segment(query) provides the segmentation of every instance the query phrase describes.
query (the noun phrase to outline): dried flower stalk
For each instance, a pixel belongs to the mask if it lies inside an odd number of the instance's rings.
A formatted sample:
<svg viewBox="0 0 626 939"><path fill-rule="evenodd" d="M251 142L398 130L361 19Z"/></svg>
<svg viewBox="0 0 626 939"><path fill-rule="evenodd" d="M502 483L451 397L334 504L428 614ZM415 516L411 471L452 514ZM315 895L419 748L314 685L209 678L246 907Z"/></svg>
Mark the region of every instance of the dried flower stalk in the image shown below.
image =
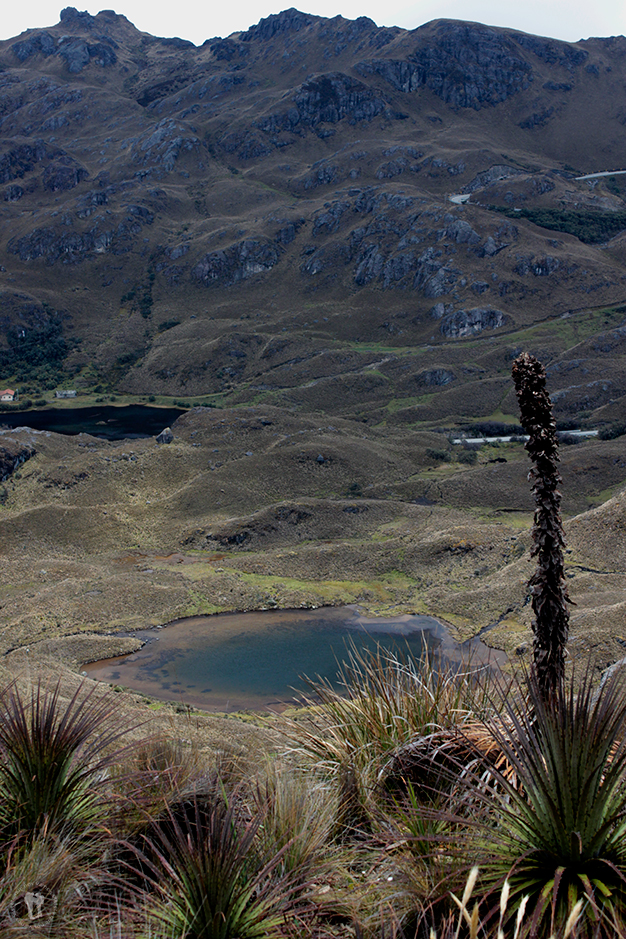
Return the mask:
<svg viewBox="0 0 626 939"><path fill-rule="evenodd" d="M534 465L529 474L536 506L532 532L533 544L531 555L537 558L537 567L529 582L534 618L532 625L534 635L533 650L533 673L543 697L553 697L564 680L565 664L565 649L568 637L569 615L567 605L570 601L565 583L563 553L565 543L560 512L561 495L557 487L561 479L558 469L558 443L551 401L546 389L546 373L540 362L529 353L523 353L513 362L512 373L520 410L521 423L529 438L525 446Z"/></svg>

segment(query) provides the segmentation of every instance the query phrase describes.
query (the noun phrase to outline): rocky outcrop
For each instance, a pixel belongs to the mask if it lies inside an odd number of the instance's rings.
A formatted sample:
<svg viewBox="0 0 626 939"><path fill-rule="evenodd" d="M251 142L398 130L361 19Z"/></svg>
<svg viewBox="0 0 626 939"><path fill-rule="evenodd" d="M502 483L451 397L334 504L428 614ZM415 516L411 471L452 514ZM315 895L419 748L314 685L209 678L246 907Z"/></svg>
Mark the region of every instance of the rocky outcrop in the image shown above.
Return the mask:
<svg viewBox="0 0 626 939"><path fill-rule="evenodd" d="M8 253L19 256L21 261L30 261L45 257L47 263L52 264L61 259L65 261L78 261L83 260L95 249L96 243L93 233L59 232L53 228L37 228L27 235L20 238L10 240L7 246Z"/></svg>
<svg viewBox="0 0 626 939"><path fill-rule="evenodd" d="M338 228L342 217L351 207L351 203L344 201L336 201L326 206L314 219L312 231L313 236L318 236L321 234L327 234L335 232Z"/></svg>
<svg viewBox="0 0 626 939"><path fill-rule="evenodd" d="M231 286L256 274L269 271L278 263L279 255L277 248L273 244L252 239L246 239L228 248L208 253L192 270L192 279L207 286L215 286L226 287Z"/></svg>
<svg viewBox="0 0 626 939"><path fill-rule="evenodd" d="M362 62L355 67L361 75L378 74L397 90L408 93L426 87L454 108L472 108L476 110L486 106L493 106L529 87L532 77L532 68L519 54L514 42L497 30L475 24L446 21L437 30L433 41L420 46L405 60L377 60Z"/></svg>
<svg viewBox="0 0 626 939"><path fill-rule="evenodd" d="M93 60L98 65L104 68L112 66L117 62L117 56L109 41L91 44L77 38L71 38L60 45L58 55L63 58L70 73L78 73Z"/></svg>
<svg viewBox="0 0 626 939"><path fill-rule="evenodd" d="M544 107L539 111L533 113L518 123L518 126L523 129L532 129L536 127L542 127L546 125L555 114L555 109L551 106L549 107Z"/></svg>
<svg viewBox="0 0 626 939"><path fill-rule="evenodd" d="M3 197L4 201L9 202L16 202L20 200L24 195L25 191L23 187L16 184L8 186L5 191Z"/></svg>
<svg viewBox="0 0 626 939"><path fill-rule="evenodd" d="M449 293L454 287L462 273L449 262L443 260L443 253L432 245L420 253L415 251L389 252L383 249L379 244L363 243L357 254L353 280L359 286L364 286L378 280L384 289L391 289L395 287L408 287L421 291L426 298L437 298ZM407 281L409 274L411 278Z"/></svg>
<svg viewBox="0 0 626 939"><path fill-rule="evenodd" d="M220 38L216 40L207 40L210 50L217 61L223 61L230 62L234 59L245 55L249 52L248 48L230 38L222 39Z"/></svg>
<svg viewBox="0 0 626 939"><path fill-rule="evenodd" d="M448 369L441 367L429 369L419 373L414 377L417 384L432 387L441 387L447 385L455 380L455 374Z"/></svg>
<svg viewBox="0 0 626 939"><path fill-rule="evenodd" d="M294 8L290 8L277 14L272 14L265 18L242 34L241 39L244 42L260 41L267 42L279 34L299 32L319 19L315 16L301 12Z"/></svg>
<svg viewBox="0 0 626 939"><path fill-rule="evenodd" d="M517 255L517 263L514 268L514 272L521 276L531 273L535 276L549 276L558 270L561 267L559 259L549 255L535 259L534 255L525 256Z"/></svg>
<svg viewBox="0 0 626 939"><path fill-rule="evenodd" d="M19 144L0 155L0 184L23 178L25 174L32 171L37 164L51 157L53 153L43 140L37 140L32 143Z"/></svg>
<svg viewBox="0 0 626 939"><path fill-rule="evenodd" d="M58 45L51 35L44 31L12 45L11 49L18 60L22 63L34 55L41 55L45 57L57 55L64 60L68 71L73 74L79 73L92 60L102 67L113 66L117 61L117 56L114 50L115 42L107 37L96 43L89 43L80 38L68 36Z"/></svg>
<svg viewBox="0 0 626 939"><path fill-rule="evenodd" d="M506 318L502 311L490 308L477 308L468 310L459 310L444 317L440 326L441 333L447 338L460 338L475 335L485 330L492 330L504 325Z"/></svg>
<svg viewBox="0 0 626 939"><path fill-rule="evenodd" d="M88 171L83 167L78 164L71 157L65 156L54 162L48 164L44 170L42 181L44 190L50 192L67 191L73 189L81 182L89 177Z"/></svg>
<svg viewBox="0 0 626 939"><path fill-rule="evenodd" d="M459 244L477 245L482 239L466 220L447 216L444 220L446 223L446 227L438 232L438 239L441 240L445 238Z"/></svg>
<svg viewBox="0 0 626 939"><path fill-rule="evenodd" d="M479 173L467 184L463 188L463 192L468 193L473 193L480 189L489 185L494 182L513 176L524 175L526 171L506 165L497 164L484 171Z"/></svg>
<svg viewBox="0 0 626 939"><path fill-rule="evenodd" d="M567 82L556 82L549 80L542 85L542 89L546 90L558 92L568 92L572 90L572 84Z"/></svg>
<svg viewBox="0 0 626 939"><path fill-rule="evenodd" d="M108 193L104 190L92 190L79 197L76 202L76 211L79 218L83 219L90 216L102 206L108 204Z"/></svg>
<svg viewBox="0 0 626 939"><path fill-rule="evenodd" d="M31 458L36 454L35 448L27 445L22 444L17 441L1 437L0 442L0 480L4 481L10 477L22 464ZM0 425L2 421L2 417L0 413Z"/></svg>
<svg viewBox="0 0 626 939"><path fill-rule="evenodd" d="M538 58L550 65L556 65L570 69L578 67L588 59L588 52L568 43L548 38L521 33L509 33L510 38L522 48L531 52Z"/></svg>
<svg viewBox="0 0 626 939"><path fill-rule="evenodd" d="M305 218L299 218L294 221L286 222L278 231L275 236L275 242L281 246L286 247L294 241L299 230L305 224L306 220Z"/></svg>
<svg viewBox="0 0 626 939"><path fill-rule="evenodd" d="M30 36L26 39L16 43L11 46L11 50L20 62L26 61L30 56L40 54L45 57L56 54L57 50L56 44L52 36L46 31Z"/></svg>
<svg viewBox="0 0 626 939"><path fill-rule="evenodd" d="M75 8L69 6L62 9L60 13L60 22L67 28L75 28L86 30L91 30L97 23L97 19L86 11L79 11ZM117 16L111 11L105 11L106 14Z"/></svg>
<svg viewBox="0 0 626 939"><path fill-rule="evenodd" d="M337 72L319 75L305 82L296 93L293 99L293 106L281 114L273 114L262 120L257 121L255 125L268 134L274 134L281 131L301 132L305 129L314 129L321 123L335 124L344 119L353 124L363 121L368 121L385 112L392 116L386 101L365 84L347 75Z"/></svg>
<svg viewBox="0 0 626 939"><path fill-rule="evenodd" d="M42 179L43 189L48 192L68 191L74 188L89 176L89 172L68 154L61 150L53 150L40 139L30 143L25 143L14 146L0 156L0 183L10 182L17 179L21 179L36 168L38 164L45 163ZM9 187L5 192L5 201L18 201L27 191L32 192L37 187L35 181L31 180L26 188L17 186Z"/></svg>
<svg viewBox="0 0 626 939"><path fill-rule="evenodd" d="M193 80L193 71L189 62L183 61L176 65L174 69L169 71L167 77L157 82L153 82L142 88L136 99L138 104L145 107L173 93L188 84Z"/></svg>
<svg viewBox="0 0 626 939"><path fill-rule="evenodd" d="M172 432L170 427L168 426L161 431L155 438L157 444L169 444L173 442L174 438L173 432Z"/></svg>
<svg viewBox="0 0 626 939"><path fill-rule="evenodd" d="M343 239L328 240L318 247L313 243L303 245L301 271L308 276L323 273L337 275L340 268L353 263L354 284L361 287L377 282L384 289L411 289L420 291L427 298L438 298L450 293L458 286L467 287L467 279L463 279L462 265L455 262L451 256L493 257L511 242L500 240L506 236L513 240L517 230L507 222L485 239L458 211L443 214L432 207L415 212L417 200L400 192L385 192L374 186L363 189L342 190L346 197L325 204L313 219L312 234L315 239L327 238L347 229ZM491 290L491 282L476 279L471 282L470 289L479 294ZM358 227L351 227L355 215L368 216Z"/></svg>
<svg viewBox="0 0 626 939"><path fill-rule="evenodd" d="M38 228L23 237L11 239L7 245L7 253L18 256L23 261L32 261L43 257L50 266L59 261L63 263L74 263L81 262L93 255L109 252L115 255L126 254L131 250L137 235L141 232L144 225L153 223L153 215L146 207L137 205L127 205L126 214L116 225L113 218L100 218L92 228L86 231L59 229L55 227Z"/></svg>
<svg viewBox="0 0 626 939"><path fill-rule="evenodd" d="M183 152L192 152L200 149L200 141L198 137L189 134L187 126L177 124L172 118L164 118L136 145L133 151L133 161L143 166L150 162L156 164L167 172L172 172L179 157Z"/></svg>

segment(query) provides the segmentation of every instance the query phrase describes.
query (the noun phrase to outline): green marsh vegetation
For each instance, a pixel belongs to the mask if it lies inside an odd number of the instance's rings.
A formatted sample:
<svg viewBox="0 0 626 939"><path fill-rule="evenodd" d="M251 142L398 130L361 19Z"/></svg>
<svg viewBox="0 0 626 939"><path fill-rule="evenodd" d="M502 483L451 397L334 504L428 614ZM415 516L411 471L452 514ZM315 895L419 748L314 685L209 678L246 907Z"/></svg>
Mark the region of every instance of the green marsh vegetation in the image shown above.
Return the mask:
<svg viewBox="0 0 626 939"><path fill-rule="evenodd" d="M243 760L212 747L198 748L162 734L130 747L125 743L129 722L114 694L81 686L68 701L59 687L9 685L0 692L0 935L145 939L432 939L558 939L626 936L626 691L618 670L599 683L588 673L570 676L565 655L568 624L558 497L557 438L542 367L529 355L516 359L515 378L533 471L536 512L532 538L538 567L529 585L535 619L533 656L527 673L512 677L473 671L469 662L447 670L434 660L422 663L385 653L350 654L342 667L340 687L313 680L301 709L263 719L276 733L273 751Z"/></svg>

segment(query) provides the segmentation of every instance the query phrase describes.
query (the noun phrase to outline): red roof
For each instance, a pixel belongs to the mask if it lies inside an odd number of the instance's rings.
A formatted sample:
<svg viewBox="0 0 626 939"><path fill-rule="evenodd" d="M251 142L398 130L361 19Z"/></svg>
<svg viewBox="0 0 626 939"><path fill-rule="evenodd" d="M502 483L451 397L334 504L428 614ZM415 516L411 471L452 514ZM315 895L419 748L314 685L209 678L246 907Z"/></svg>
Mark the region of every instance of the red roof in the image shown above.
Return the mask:
<svg viewBox="0 0 626 939"><path fill-rule="evenodd" d="M5 395L9 395L14 396L16 392L10 389L7 389L1 392L0 393L0 397L4 396Z"/></svg>

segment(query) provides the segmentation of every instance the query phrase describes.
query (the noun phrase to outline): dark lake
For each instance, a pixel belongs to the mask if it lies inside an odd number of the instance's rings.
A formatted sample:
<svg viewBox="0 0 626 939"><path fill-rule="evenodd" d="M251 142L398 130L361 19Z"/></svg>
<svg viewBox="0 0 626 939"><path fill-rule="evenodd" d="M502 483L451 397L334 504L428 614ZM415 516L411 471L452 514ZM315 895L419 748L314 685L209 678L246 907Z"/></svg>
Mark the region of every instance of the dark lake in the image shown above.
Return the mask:
<svg viewBox="0 0 626 939"><path fill-rule="evenodd" d="M442 624L431 616L403 615L387 618L366 617L355 607L327 607L314 610L281 610L196 617L180 620L160 629L132 633L147 643L137 653L88 665L84 667L89 677L130 688L160 699L188 704L202 709L222 711L280 709L298 698L293 689L306 690L306 684L302 676L336 678L339 661L346 659L351 645L361 650L390 649L420 661L429 651L446 665L462 664L470 659L473 667L486 663L501 664L504 658L477 640L461 645L453 641Z"/></svg>
<svg viewBox="0 0 626 939"><path fill-rule="evenodd" d="M125 406L98 406L79 408L56 408L15 412L0 412L0 426L12 428L27 426L37 430L46 430L61 434L74 435L84 433L112 440L155 436L167 426L171 425L185 411L178 408L167 408L136 405Z"/></svg>

